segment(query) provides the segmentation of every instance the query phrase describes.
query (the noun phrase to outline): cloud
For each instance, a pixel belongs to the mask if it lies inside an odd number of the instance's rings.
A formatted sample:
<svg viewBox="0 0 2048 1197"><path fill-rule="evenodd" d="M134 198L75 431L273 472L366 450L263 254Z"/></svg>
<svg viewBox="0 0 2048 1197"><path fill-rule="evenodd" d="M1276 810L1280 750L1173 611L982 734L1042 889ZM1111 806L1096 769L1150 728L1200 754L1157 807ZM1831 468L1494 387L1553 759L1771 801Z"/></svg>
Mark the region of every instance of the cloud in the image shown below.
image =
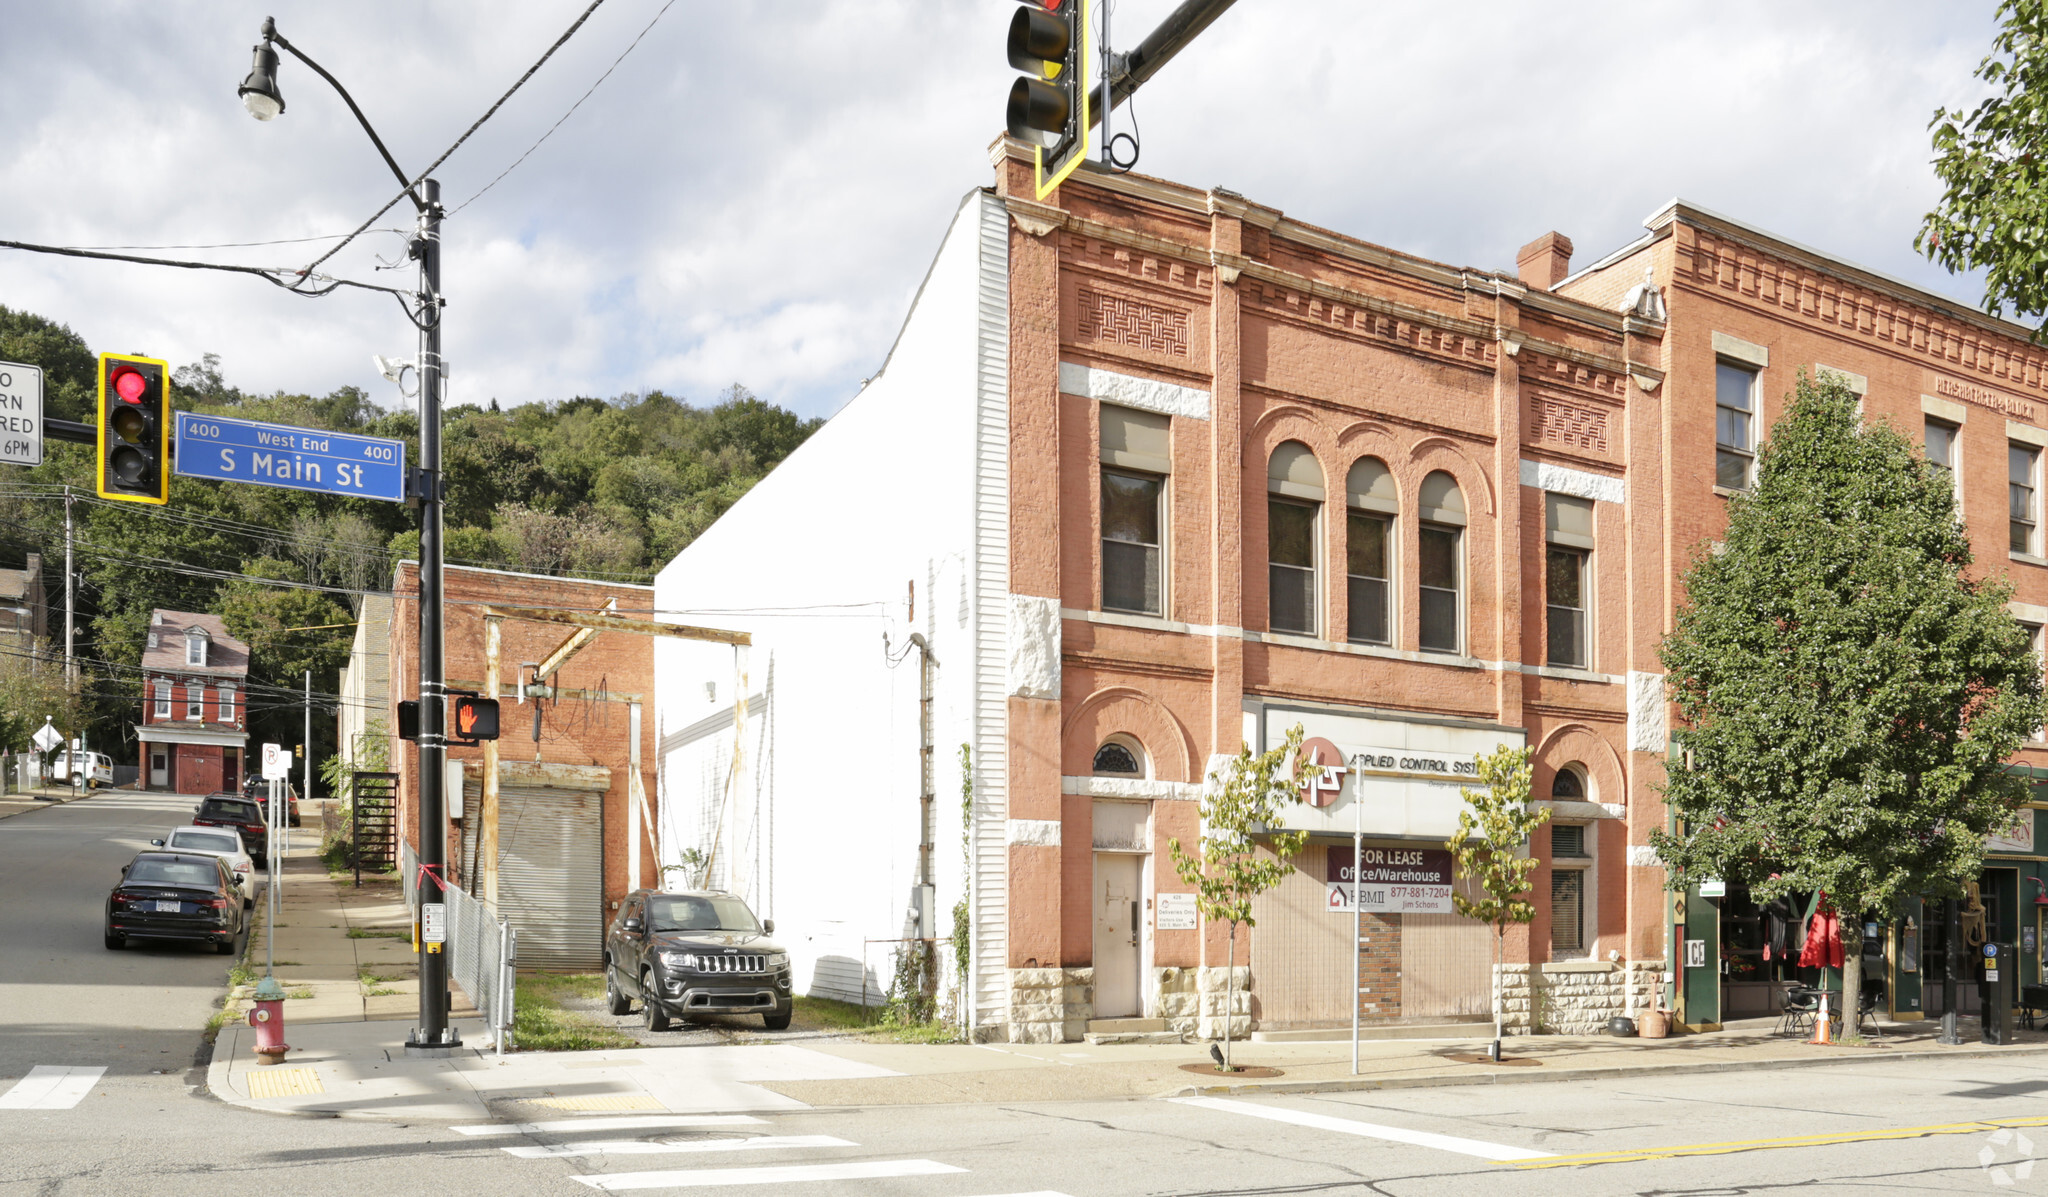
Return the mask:
<svg viewBox="0 0 2048 1197"><path fill-rule="evenodd" d="M1915 0L1772 3L1380 4L1238 4L1136 96L1144 173L1232 189L1315 225L1460 265L1511 270L1516 247L1553 227L1575 238L1581 263L1634 237L1641 219L1673 194L1965 301L1978 290L1915 257L1909 241L1935 196L1925 126L1935 106L1974 100L1970 71L1989 45L1993 0L1945 4L1938 22ZM706 401L732 380L807 414L832 413L880 363L962 193L990 181L987 153L1011 76L1000 47L1011 6L979 0L792 0L716 7L679 0L597 92L525 163L448 221L445 272L453 400L507 403L658 388ZM0 144L0 230L13 239L96 246L256 241L346 232L397 190L338 97L289 55L280 70L288 112L268 125L250 120L233 97L263 16L344 82L407 170L418 170L447 147L566 26L581 4L222 2L130 3L20 6L0 47L0 100L10 117ZM391 300L358 294L303 301L251 280L0 252L0 301L71 323L93 346L191 361L212 350L239 386L321 392L352 383L394 402L368 355L410 351L413 334ZM660 9L662 0L612 0L437 173L450 204L467 202L573 105ZM322 268L351 277L410 286L400 235L367 237ZM1122 0L1112 30L1128 46L1172 9L1174 0ZM173 251L213 260L303 265L312 246ZM408 226L404 204L379 223Z"/></svg>

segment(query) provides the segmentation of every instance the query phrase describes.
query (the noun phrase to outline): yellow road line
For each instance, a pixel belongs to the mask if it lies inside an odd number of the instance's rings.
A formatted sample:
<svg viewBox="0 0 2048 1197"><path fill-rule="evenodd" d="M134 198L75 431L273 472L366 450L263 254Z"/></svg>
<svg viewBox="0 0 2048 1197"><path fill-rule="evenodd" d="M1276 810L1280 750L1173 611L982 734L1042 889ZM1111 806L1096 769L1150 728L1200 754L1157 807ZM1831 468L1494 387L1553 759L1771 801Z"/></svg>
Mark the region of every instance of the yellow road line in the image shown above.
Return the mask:
<svg viewBox="0 0 2048 1197"><path fill-rule="evenodd" d="M1521 1170L1558 1167L1633 1162L1736 1153L1761 1150L1809 1147L1873 1141L1909 1139L1937 1135L1988 1132L2004 1127L2037 1126L2048 1125L2048 1117L1983 1120L1935 1125L1796 1136L1774 1139L1746 1140L1570 1155L1504 1162Z"/></svg>

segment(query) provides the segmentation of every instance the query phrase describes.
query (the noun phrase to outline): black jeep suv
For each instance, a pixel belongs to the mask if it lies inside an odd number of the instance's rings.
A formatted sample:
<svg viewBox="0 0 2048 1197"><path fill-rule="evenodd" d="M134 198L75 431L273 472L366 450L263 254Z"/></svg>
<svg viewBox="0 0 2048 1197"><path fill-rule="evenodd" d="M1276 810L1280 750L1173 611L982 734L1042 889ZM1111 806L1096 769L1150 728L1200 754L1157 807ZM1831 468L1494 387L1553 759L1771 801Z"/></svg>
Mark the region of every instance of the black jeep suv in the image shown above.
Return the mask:
<svg viewBox="0 0 2048 1197"><path fill-rule="evenodd" d="M606 999L612 1015L627 1015L635 998L641 1003L644 1025L651 1031L669 1030L670 1020L711 1013L760 1013L768 1030L787 1029L794 1011L788 952L765 937L774 931L773 921L759 922L740 896L716 891L664 892L641 890L626 895L606 936Z"/></svg>

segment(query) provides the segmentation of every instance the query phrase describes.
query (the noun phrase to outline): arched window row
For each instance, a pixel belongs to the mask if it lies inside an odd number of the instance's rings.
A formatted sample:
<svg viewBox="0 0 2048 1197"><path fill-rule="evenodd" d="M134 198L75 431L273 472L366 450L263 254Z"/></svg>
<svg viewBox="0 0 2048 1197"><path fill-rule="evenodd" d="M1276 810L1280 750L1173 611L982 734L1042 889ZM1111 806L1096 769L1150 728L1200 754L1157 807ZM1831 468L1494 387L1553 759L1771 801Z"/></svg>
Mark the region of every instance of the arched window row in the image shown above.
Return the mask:
<svg viewBox="0 0 2048 1197"><path fill-rule="evenodd" d="M1269 458L1268 485L1269 628L1306 635L1321 635L1324 622L1319 613L1321 520L1335 517L1325 496L1322 470L1309 447L1296 440L1279 445ZM1392 645L1395 625L1395 524L1402 511L1395 479L1383 460L1366 456L1347 471L1342 509L1348 598L1344 635L1354 643ZM1416 494L1419 551L1415 595L1419 619L1419 647L1427 652L1462 652L1464 579L1463 536L1468 514L1461 488L1449 472L1433 471L1424 478Z"/></svg>

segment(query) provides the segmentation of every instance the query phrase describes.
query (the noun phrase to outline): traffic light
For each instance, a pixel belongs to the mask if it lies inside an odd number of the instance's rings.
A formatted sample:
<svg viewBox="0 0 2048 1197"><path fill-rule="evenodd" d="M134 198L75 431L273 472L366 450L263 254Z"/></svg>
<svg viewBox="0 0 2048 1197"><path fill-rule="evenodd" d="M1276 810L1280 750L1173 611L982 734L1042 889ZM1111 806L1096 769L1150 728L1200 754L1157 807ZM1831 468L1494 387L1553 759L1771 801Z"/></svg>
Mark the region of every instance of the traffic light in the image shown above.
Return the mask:
<svg viewBox="0 0 2048 1197"><path fill-rule="evenodd" d="M98 361L98 496L112 500L157 504L167 504L170 479L168 365L166 361L126 355L100 354Z"/></svg>
<svg viewBox="0 0 2048 1197"><path fill-rule="evenodd" d="M1037 197L1042 200L1090 154L1094 137L1090 93L1097 70L1091 28L1095 0L1025 0L1009 24L1008 61L1028 76L1014 81L1007 103L1007 126L1011 135L1036 146Z"/></svg>
<svg viewBox="0 0 2048 1197"><path fill-rule="evenodd" d="M500 713L498 700L481 698L474 695L456 695L453 706L455 738L472 743L498 739L500 734Z"/></svg>

